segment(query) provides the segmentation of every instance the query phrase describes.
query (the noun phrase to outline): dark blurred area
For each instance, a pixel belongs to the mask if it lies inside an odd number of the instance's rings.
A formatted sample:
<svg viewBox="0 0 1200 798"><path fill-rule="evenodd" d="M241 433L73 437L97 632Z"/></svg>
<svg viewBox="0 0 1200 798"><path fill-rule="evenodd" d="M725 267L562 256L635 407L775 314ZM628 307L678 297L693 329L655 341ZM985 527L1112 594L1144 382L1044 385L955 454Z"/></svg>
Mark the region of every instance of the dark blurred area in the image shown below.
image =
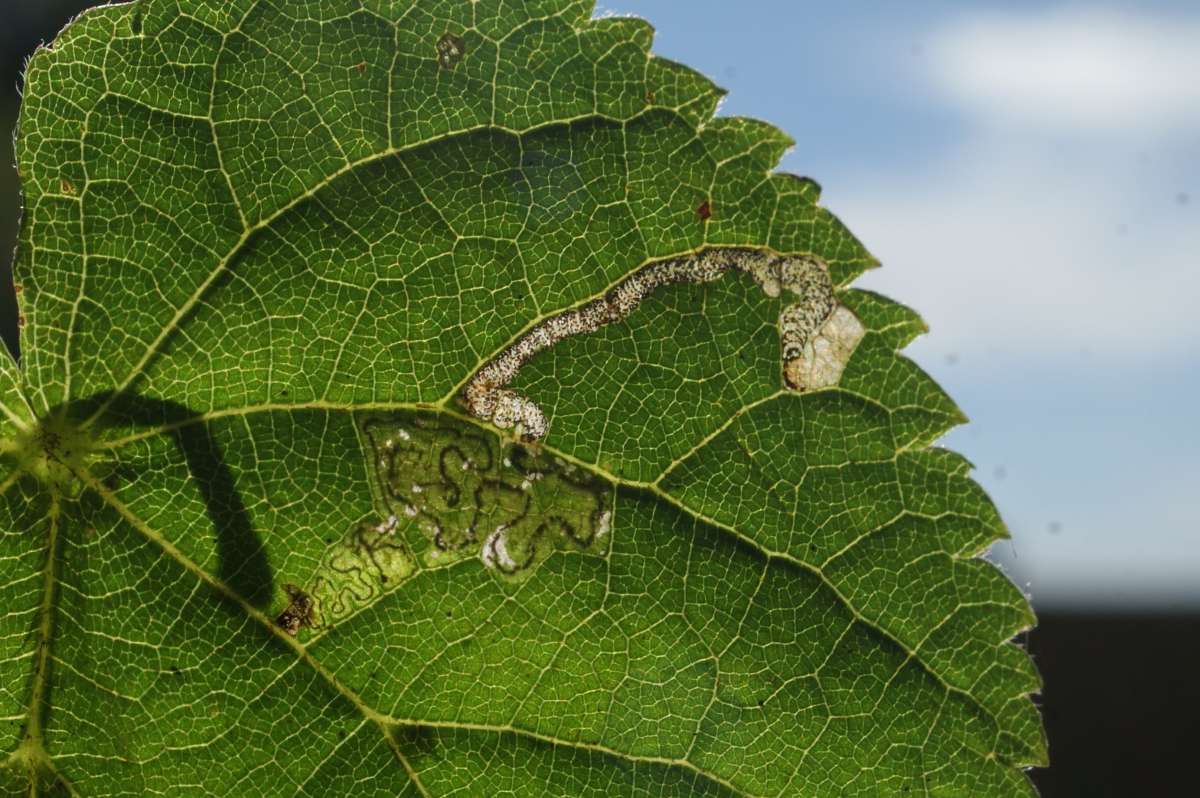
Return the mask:
<svg viewBox="0 0 1200 798"><path fill-rule="evenodd" d="M1051 767L1034 775L1044 798L1183 798L1200 793L1191 756L1200 744L1200 615L1113 615L1041 611L1038 628L1029 635L1028 645L1046 683L1041 700L1050 747Z"/></svg>
<svg viewBox="0 0 1200 798"><path fill-rule="evenodd" d="M1151 616L1109 615L1042 610L1040 625L1027 641L1047 684L1041 698L1050 744L1052 767L1034 776L1045 798L1163 798L1200 794L1200 789L1179 787L1194 781L1189 755L1200 745L1200 616L1180 614ZM25 60L39 43L51 41L64 24L89 3L78 0L0 0L5 25L0 26L0 61L7 77L5 93L0 98L0 122L9 132L15 127L22 70ZM17 323L10 268L19 211L18 185L10 146L0 178L0 332L15 351Z"/></svg>
<svg viewBox="0 0 1200 798"><path fill-rule="evenodd" d="M0 68L4 77L3 93L0 97L0 123L5 131L5 154L0 172L0 335L13 352L17 350L17 314L11 275L11 261L14 249L20 207L18 182L14 165L15 157L11 143L19 105L23 68L26 60L39 43L52 41L68 20L84 8L99 3L77 0L0 0L0 20Z"/></svg>

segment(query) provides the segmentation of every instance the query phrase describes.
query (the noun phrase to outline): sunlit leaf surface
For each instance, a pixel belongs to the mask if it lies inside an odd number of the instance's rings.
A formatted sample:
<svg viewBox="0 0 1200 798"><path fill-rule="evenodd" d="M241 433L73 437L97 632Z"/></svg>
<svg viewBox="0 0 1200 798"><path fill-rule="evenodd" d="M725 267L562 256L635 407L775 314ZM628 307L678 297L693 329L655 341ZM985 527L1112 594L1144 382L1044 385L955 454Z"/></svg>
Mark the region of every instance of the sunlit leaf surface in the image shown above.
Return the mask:
<svg viewBox="0 0 1200 798"><path fill-rule="evenodd" d="M639 19L591 19L591 0L147 0L89 11L29 62L17 149L26 205L16 271L24 322L22 363L0 362L0 714L9 742L0 789L15 794L413 796L1032 796L1023 768L1044 761L1035 669L1010 638L1033 623L1023 596L978 555L1005 532L962 458L930 445L964 418L934 382L896 352L925 329L916 315L892 301L847 287L874 260L819 202L814 182L771 172L790 140L761 121L713 117L721 91L690 69L648 55L652 29Z"/></svg>

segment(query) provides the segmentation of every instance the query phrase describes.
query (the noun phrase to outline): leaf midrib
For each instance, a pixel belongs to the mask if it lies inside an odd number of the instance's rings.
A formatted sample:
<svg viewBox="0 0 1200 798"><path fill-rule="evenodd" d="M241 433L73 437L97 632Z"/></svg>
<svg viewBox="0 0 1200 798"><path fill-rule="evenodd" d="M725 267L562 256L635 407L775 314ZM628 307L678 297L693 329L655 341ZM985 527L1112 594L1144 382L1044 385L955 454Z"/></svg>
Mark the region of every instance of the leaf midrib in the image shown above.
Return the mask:
<svg viewBox="0 0 1200 798"><path fill-rule="evenodd" d="M52 651L57 625L57 610L62 544L60 523L62 498L53 491L47 513L46 558L42 574L42 594L37 611L37 626L34 632L33 670L30 679L30 698L24 719L24 733L15 750L9 755L8 762L24 767L30 778L30 796L37 796L41 777L50 773L72 798L78 794L70 782L57 772L57 768L45 745L45 723L50 707L51 669L53 665Z"/></svg>

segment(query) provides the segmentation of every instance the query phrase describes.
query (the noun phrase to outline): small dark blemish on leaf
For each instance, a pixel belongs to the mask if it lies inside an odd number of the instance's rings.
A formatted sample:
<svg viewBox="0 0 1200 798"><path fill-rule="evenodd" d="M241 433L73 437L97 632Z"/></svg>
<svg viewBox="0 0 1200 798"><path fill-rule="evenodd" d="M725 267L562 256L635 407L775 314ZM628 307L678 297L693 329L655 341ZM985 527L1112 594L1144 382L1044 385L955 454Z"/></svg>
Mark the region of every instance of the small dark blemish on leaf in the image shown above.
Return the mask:
<svg viewBox="0 0 1200 798"><path fill-rule="evenodd" d="M131 32L136 36L141 36L143 28L142 23L142 11L139 6L134 12L131 21Z"/></svg>
<svg viewBox="0 0 1200 798"><path fill-rule="evenodd" d="M174 664L168 667L171 673L177 675L181 673L179 666Z"/></svg>
<svg viewBox="0 0 1200 798"><path fill-rule="evenodd" d="M656 104L656 93L652 90L647 90L645 94L645 100L647 104L652 105Z"/></svg>
<svg viewBox="0 0 1200 798"><path fill-rule="evenodd" d="M301 628L308 628L313 626L313 603L308 594L298 587L292 584L284 584L284 589L290 598L290 603L276 619L276 624L291 636L296 636Z"/></svg>
<svg viewBox="0 0 1200 798"><path fill-rule="evenodd" d="M438 41L436 45L437 59L440 66L445 69L453 69L462 61L466 54L466 45L463 38L450 33L445 33Z"/></svg>
<svg viewBox="0 0 1200 798"><path fill-rule="evenodd" d="M702 221L706 221L712 217L712 209L709 200L704 200L697 209L697 214Z"/></svg>
<svg viewBox="0 0 1200 798"><path fill-rule="evenodd" d="M75 195L75 187L70 181L65 178L61 180L60 186L63 193L69 195Z"/></svg>
<svg viewBox="0 0 1200 798"><path fill-rule="evenodd" d="M25 326L26 322L25 316L22 314L18 315L17 322L18 328L22 328Z"/></svg>
<svg viewBox="0 0 1200 798"><path fill-rule="evenodd" d="M43 430L39 432L39 439L42 445L43 450L50 458L60 458L58 450L62 442L62 436L56 432L49 430Z"/></svg>
<svg viewBox="0 0 1200 798"><path fill-rule="evenodd" d="M14 283L14 293L20 295L23 291L23 285L19 283Z"/></svg>
<svg viewBox="0 0 1200 798"><path fill-rule="evenodd" d="M360 75L365 74L367 67L367 63L364 61L359 63L354 67Z"/></svg>

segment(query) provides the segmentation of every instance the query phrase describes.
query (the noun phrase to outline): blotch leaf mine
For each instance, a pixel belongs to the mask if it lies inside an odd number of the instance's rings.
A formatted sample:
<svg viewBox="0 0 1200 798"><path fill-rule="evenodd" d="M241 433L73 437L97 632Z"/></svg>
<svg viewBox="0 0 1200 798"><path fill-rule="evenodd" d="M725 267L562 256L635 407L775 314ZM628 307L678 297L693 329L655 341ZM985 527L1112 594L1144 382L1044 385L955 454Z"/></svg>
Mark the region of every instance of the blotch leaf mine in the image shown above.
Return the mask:
<svg viewBox="0 0 1200 798"><path fill-rule="evenodd" d="M791 140L762 121L714 116L722 92L700 74L650 54L652 29L639 19L595 18L587 0L143 0L89 10L29 60L16 149L25 203L17 259L22 361L0 355L0 703L7 743L0 762L0 794L691 796L1033 796L1024 768L1045 762L1034 667L1012 638L1034 622L1023 595L979 555L1006 531L961 457L932 445L964 417L930 377L898 352L925 328L910 309L850 285L875 260L820 202L815 182L774 171Z"/></svg>

